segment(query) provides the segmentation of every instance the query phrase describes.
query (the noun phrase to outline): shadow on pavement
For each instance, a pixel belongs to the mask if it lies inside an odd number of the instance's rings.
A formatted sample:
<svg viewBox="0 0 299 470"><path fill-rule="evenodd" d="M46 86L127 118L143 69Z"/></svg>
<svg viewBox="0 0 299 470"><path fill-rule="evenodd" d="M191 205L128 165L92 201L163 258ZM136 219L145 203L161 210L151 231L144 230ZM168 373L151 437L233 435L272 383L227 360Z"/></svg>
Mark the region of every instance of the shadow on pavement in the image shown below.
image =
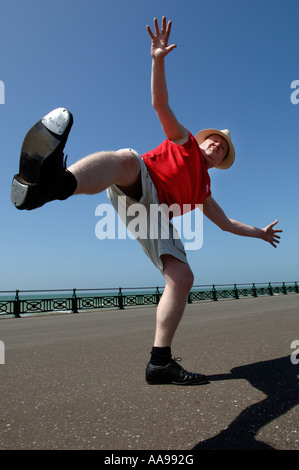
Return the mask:
<svg viewBox="0 0 299 470"><path fill-rule="evenodd" d="M209 381L246 379L254 387L267 395L265 399L246 408L239 415L228 427L217 435L207 440L198 443L192 450L277 450L264 442L256 441L255 437L259 430L266 425L286 413L299 403L299 383L298 379L299 367L291 362L291 356L275 359L233 368L229 374L221 374L208 376Z"/></svg>

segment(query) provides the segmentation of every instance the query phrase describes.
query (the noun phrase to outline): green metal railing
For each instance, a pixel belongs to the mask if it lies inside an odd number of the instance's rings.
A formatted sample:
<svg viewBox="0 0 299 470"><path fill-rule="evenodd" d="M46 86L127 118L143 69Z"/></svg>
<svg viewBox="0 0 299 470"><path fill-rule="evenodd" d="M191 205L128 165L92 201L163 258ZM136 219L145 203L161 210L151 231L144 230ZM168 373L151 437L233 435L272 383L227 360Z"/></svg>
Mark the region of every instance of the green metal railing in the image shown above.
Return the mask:
<svg viewBox="0 0 299 470"><path fill-rule="evenodd" d="M163 292L164 287L148 288L136 288L96 289L51 290L47 291L18 290L14 291L0 291L0 316L7 315L11 315L17 318L24 314L32 314L58 312L78 313L79 311L98 310L107 308L114 309L124 309L129 307L138 306L157 305ZM187 302L190 304L195 302L206 301L216 301L226 299L238 299L252 297L282 295L286 295L289 293L299 293L299 287L297 282L284 282L280 283L269 283L265 284L253 283L252 285L246 284L238 284L203 286L194 286L189 293ZM51 297L48 293L52 293Z"/></svg>

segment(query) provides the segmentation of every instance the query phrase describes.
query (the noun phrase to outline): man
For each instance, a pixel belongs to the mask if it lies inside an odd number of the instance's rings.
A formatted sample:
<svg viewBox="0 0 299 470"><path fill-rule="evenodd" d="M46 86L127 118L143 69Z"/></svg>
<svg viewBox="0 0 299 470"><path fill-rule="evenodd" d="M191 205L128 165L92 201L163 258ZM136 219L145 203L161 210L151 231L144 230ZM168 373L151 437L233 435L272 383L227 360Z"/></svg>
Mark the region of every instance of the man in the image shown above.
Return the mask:
<svg viewBox="0 0 299 470"><path fill-rule="evenodd" d="M83 158L67 169L63 157L63 151L73 120L71 113L61 108L55 110L36 123L25 137L22 148L19 174L14 176L11 193L11 200L18 209L34 209L54 199L62 200L74 194L95 194L105 190L116 210L120 195L125 196L127 208L137 201L145 206L148 215L152 204L178 205L183 210L187 203L191 209L202 203L204 214L223 230L239 235L260 238L276 246L280 239L273 227L277 220L262 230L228 218L212 197L208 169L215 167L225 169L233 164L235 153L229 131L210 129L199 132L195 138L177 119L169 105L164 63L164 58L177 46L168 44L171 25L163 16L161 31L155 18L155 34L146 26L151 39L152 71L151 86L152 102L167 138L158 148L140 157L136 150L124 149L114 152L98 152ZM147 237L138 240L145 252L162 273L166 282L164 292L157 308L154 344L146 371L146 379L149 384L170 383L184 385L205 383L207 379L203 374L189 372L182 368L171 355L171 343L185 308L187 296L193 284L193 274L189 266L182 243L176 236L172 223L168 218L169 237L154 239Z"/></svg>

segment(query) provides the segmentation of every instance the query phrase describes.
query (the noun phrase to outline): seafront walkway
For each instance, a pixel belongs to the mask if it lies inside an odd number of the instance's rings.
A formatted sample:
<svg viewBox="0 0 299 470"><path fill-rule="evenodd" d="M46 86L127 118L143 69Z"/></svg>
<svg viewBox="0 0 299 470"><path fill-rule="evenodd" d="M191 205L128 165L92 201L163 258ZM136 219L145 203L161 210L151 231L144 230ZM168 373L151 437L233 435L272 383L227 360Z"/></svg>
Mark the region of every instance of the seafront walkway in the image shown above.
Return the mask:
<svg viewBox="0 0 299 470"><path fill-rule="evenodd" d="M166 450L195 452L204 449L247 449L294 450L299 449L299 307L299 295L295 294L188 304L172 348L173 355L182 357L182 365L187 369L205 373L210 378L207 385L183 387L169 385L150 386L145 383L144 374L152 345L155 322L155 306L85 312L76 314L57 314L16 318L0 318L0 339L5 349L5 363L0 365L0 449L96 449L109 451L116 450Z"/></svg>

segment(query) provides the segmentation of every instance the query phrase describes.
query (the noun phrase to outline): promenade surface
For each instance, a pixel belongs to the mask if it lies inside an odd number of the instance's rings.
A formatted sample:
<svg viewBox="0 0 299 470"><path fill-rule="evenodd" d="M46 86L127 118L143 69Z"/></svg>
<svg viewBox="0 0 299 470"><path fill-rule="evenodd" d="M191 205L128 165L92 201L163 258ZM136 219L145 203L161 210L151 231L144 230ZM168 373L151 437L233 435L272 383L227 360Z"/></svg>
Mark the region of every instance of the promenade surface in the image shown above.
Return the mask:
<svg viewBox="0 0 299 470"><path fill-rule="evenodd" d="M299 339L299 294L268 297L196 303L188 306L173 345L173 356L183 356L182 365L188 369L208 374L210 381L207 385L183 387L170 385L148 386L143 378L152 345L156 310L151 307L133 309L4 319L0 319L0 339L5 343L5 364L0 364L0 449L81 449L128 450L186 450L192 452L203 449L248 449L299 450L299 365L291 363L292 342Z"/></svg>

